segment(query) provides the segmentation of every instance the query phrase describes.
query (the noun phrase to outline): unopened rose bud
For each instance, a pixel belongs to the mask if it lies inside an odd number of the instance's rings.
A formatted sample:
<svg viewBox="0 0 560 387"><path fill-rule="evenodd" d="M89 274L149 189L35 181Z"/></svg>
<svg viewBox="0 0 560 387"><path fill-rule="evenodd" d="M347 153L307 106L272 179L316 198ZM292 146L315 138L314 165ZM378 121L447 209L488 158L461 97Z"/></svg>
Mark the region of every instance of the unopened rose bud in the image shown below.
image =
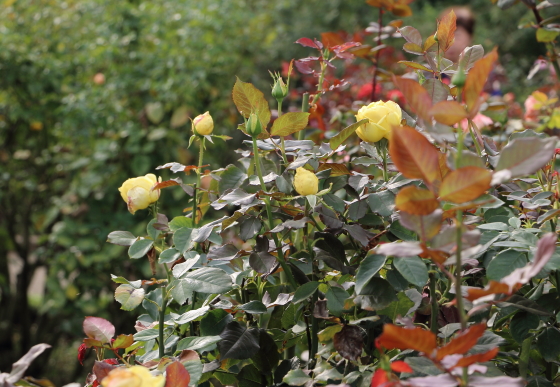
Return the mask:
<svg viewBox="0 0 560 387"><path fill-rule="evenodd" d="M296 191L302 196L313 195L318 192L318 178L314 173L307 170L302 167L297 168L293 183Z"/></svg>
<svg viewBox="0 0 560 387"><path fill-rule="evenodd" d="M253 137L255 137L259 135L262 131L262 125L257 115L258 114L252 113L249 118L246 125L246 130L249 135Z"/></svg>
<svg viewBox="0 0 560 387"><path fill-rule="evenodd" d="M214 125L213 120L208 111L203 114L198 116L193 120L192 125L193 131L194 133L202 136L206 135L210 135L213 131Z"/></svg>
<svg viewBox="0 0 560 387"><path fill-rule="evenodd" d="M278 77L276 80L274 85L272 89L272 95L277 101L281 102L288 94L288 89L287 85L283 81L282 77Z"/></svg>

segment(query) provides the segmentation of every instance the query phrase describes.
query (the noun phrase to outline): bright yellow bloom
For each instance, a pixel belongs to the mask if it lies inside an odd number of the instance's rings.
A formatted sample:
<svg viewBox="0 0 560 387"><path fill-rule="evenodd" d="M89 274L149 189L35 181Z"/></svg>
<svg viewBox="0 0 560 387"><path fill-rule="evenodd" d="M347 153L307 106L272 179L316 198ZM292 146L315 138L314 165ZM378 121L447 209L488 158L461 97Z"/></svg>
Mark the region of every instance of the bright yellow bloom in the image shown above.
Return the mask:
<svg viewBox="0 0 560 387"><path fill-rule="evenodd" d="M136 365L128 368L124 367L115 368L102 380L101 385L104 387L163 387L165 384L165 378L163 375L153 376L148 369L142 366Z"/></svg>
<svg viewBox="0 0 560 387"><path fill-rule="evenodd" d="M358 112L356 116L357 121L368 118L369 122L359 127L356 131L357 135L364 141L369 142L377 142L384 138L389 139L391 132L393 126L399 126L402 118L402 111L398 104L392 101L382 102L384 101L377 101L361 108Z"/></svg>
<svg viewBox="0 0 560 387"><path fill-rule="evenodd" d="M296 191L302 196L313 195L318 192L318 178L314 173L307 170L302 167L297 168L293 183Z"/></svg>
<svg viewBox="0 0 560 387"><path fill-rule="evenodd" d="M208 111L203 114L199 115L195 118L192 123L193 133L201 135L210 135L213 131L214 125L213 120Z"/></svg>
<svg viewBox="0 0 560 387"><path fill-rule="evenodd" d="M152 188L159 182L154 174L147 174L147 175L139 177L127 179L119 189L122 198L127 204L129 211L133 214L138 210L147 208L151 204L157 201L160 196L160 190L152 190Z"/></svg>

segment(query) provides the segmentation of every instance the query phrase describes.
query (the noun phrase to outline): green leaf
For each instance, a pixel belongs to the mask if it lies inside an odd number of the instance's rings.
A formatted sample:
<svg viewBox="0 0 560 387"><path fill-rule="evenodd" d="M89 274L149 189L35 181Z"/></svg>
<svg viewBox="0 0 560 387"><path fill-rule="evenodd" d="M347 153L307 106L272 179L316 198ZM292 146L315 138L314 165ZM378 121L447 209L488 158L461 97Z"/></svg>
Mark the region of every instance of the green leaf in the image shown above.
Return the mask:
<svg viewBox="0 0 560 387"><path fill-rule="evenodd" d="M394 267L400 272L400 274L412 284L419 287L423 287L428 281L428 271L426 266L420 257L403 257L401 258L394 258L393 263Z"/></svg>
<svg viewBox="0 0 560 387"><path fill-rule="evenodd" d="M398 300L393 302L385 308L376 312L380 315L387 315L390 319L394 321L398 316L405 317L407 312L414 306L414 302L408 298L404 292L397 293Z"/></svg>
<svg viewBox="0 0 560 387"><path fill-rule="evenodd" d="M161 231L154 228L153 225L158 222L157 219L153 219L148 223L147 228L147 233L150 237L152 239L155 241L161 233Z"/></svg>
<svg viewBox="0 0 560 387"><path fill-rule="evenodd" d="M202 362L198 359L194 360L190 360L182 362L183 366L185 367L188 372L190 376L190 379L189 386L198 386L198 382L200 379L202 375L203 371L203 366Z"/></svg>
<svg viewBox="0 0 560 387"><path fill-rule="evenodd" d="M284 311L281 318L281 322L282 328L286 329L287 330L291 328L297 324L297 320L296 315L297 308L295 304L292 303L288 305L288 306Z"/></svg>
<svg viewBox="0 0 560 387"><path fill-rule="evenodd" d="M221 357L221 361L229 358L234 359L249 359L257 353L259 349L259 330L254 328L247 329L247 327L240 325L237 321L233 321L228 323L224 331L219 335L223 340L218 343L219 350Z"/></svg>
<svg viewBox="0 0 560 387"><path fill-rule="evenodd" d="M299 303L309 298L317 289L319 285L320 284L316 281L312 281L304 284L296 289L294 296L291 303L295 304Z"/></svg>
<svg viewBox="0 0 560 387"><path fill-rule="evenodd" d="M194 247L194 243L192 240L193 229L191 228L183 227L177 230L176 230L173 236L173 241L176 249L182 254L183 254Z"/></svg>
<svg viewBox="0 0 560 387"><path fill-rule="evenodd" d="M158 261L159 264L168 263L172 263L174 262L181 257L181 253L177 250L174 248L170 248L161 252Z"/></svg>
<svg viewBox="0 0 560 387"><path fill-rule="evenodd" d="M282 115L274 121L271 130L271 136L287 136L294 133L298 132L306 128L308 123L308 118L310 114L302 112L289 112Z"/></svg>
<svg viewBox="0 0 560 387"><path fill-rule="evenodd" d="M557 328L553 327L546 327L537 338L536 343L537 351L542 355L545 360L549 362L557 360L560 353L560 332Z"/></svg>
<svg viewBox="0 0 560 387"><path fill-rule="evenodd" d="M206 293L210 294L217 293L226 293L232 289L232 281L230 276L222 269L210 267L204 267L188 273L183 279L187 282L187 287L194 291L201 293Z"/></svg>
<svg viewBox="0 0 560 387"><path fill-rule="evenodd" d="M250 216L241 221L240 226L239 224L240 229L239 236L242 240L246 241L254 237L259 232L262 227L262 223L259 218Z"/></svg>
<svg viewBox="0 0 560 387"><path fill-rule="evenodd" d="M505 277L518 268L524 267L527 263L526 253L522 252L508 249L499 253L488 265L487 270L487 275L488 279L498 281Z"/></svg>
<svg viewBox="0 0 560 387"><path fill-rule="evenodd" d="M363 287L359 297L356 297L355 302L360 304L363 309L372 311L375 310L379 310L385 308L393 302L398 300L395 294L395 291L388 281L382 278L374 277L367 283L367 285Z"/></svg>
<svg viewBox="0 0 560 387"><path fill-rule="evenodd" d="M527 312L523 311L519 311L512 318L509 326L511 335L514 339L514 340L520 344L527 338L531 335L529 331L538 327L540 319L537 315Z"/></svg>
<svg viewBox="0 0 560 387"><path fill-rule="evenodd" d="M363 261L362 261L356 274L356 279L355 290L357 294L361 294L363 288L379 271L384 265L386 261L387 257L383 255L378 255L368 252L368 254Z"/></svg>
<svg viewBox="0 0 560 387"><path fill-rule="evenodd" d="M150 102L152 103L148 103L145 105L146 113L148 118L152 123L157 125L158 124L162 121L164 115L164 111L163 106L161 102Z"/></svg>
<svg viewBox="0 0 560 387"><path fill-rule="evenodd" d="M115 300L121 304L121 309L125 310L130 311L134 309L141 304L144 298L145 292L143 288L136 288L128 284L121 284L115 291Z"/></svg>
<svg viewBox="0 0 560 387"><path fill-rule="evenodd" d="M335 150L348 138L362 125L367 123L370 121L367 119L363 119L359 121L350 125L344 129L336 135L329 140L329 145L332 150Z"/></svg>
<svg viewBox="0 0 560 387"><path fill-rule="evenodd" d="M206 336L220 335L228 323L232 321L233 317L229 313L222 309L216 309L207 313L200 321L200 327L201 335Z"/></svg>
<svg viewBox="0 0 560 387"><path fill-rule="evenodd" d="M192 219L184 216L178 216L174 218L169 222L169 227L172 232L174 232L183 227L192 228Z"/></svg>
<svg viewBox="0 0 560 387"><path fill-rule="evenodd" d="M372 212L376 213L382 216L390 216L393 212L395 204L395 196L391 191L386 190L369 195L367 200Z"/></svg>
<svg viewBox="0 0 560 387"><path fill-rule="evenodd" d="M159 337L159 330L157 329L151 328L139 332L135 334L134 335L134 339L137 341L146 341L154 339Z"/></svg>
<svg viewBox="0 0 560 387"><path fill-rule="evenodd" d="M311 381L313 380L299 368L295 370L290 370L283 379L282 381L290 386L302 386Z"/></svg>
<svg viewBox="0 0 560 387"><path fill-rule="evenodd" d="M196 336L190 336L192 337L187 337L181 340L177 344L177 351L186 350L200 350L213 345L217 343L221 340L221 336L204 336L200 337Z"/></svg>
<svg viewBox="0 0 560 387"><path fill-rule="evenodd" d="M248 303L239 306L239 309L251 314L259 314L266 313L267 309L265 305L260 301L256 300L253 300Z"/></svg>
<svg viewBox="0 0 560 387"><path fill-rule="evenodd" d="M209 310L210 309L207 305L197 309L187 311L181 315L177 316L178 315L173 315L174 321L178 324L185 324L189 322L194 321L205 315Z"/></svg>
<svg viewBox="0 0 560 387"><path fill-rule="evenodd" d="M510 178L530 175L544 166L553 157L555 150L556 138L547 138L541 139L537 137L525 137L521 138L517 138L509 142L501 151L495 171L508 170L511 174Z"/></svg>
<svg viewBox="0 0 560 387"><path fill-rule="evenodd" d="M350 296L344 289L336 287L329 287L325 294L327 301L327 307L332 314L338 316L343 312L344 308L344 303L346 299L350 297Z"/></svg>
<svg viewBox="0 0 560 387"><path fill-rule="evenodd" d="M278 351L278 347L272 336L267 333L265 329L260 329L259 342L259 350L255 356L251 359L257 368L264 373L269 373L275 370L278 365L280 359L280 355Z"/></svg>
<svg viewBox="0 0 560 387"><path fill-rule="evenodd" d="M189 121L188 108L187 106L183 105L175 109L171 118L170 123L171 128L177 128L184 125L185 124Z"/></svg>
<svg viewBox="0 0 560 387"><path fill-rule="evenodd" d="M237 377L238 383L239 381L239 386L248 387L263 387L267 385L265 378L262 372L258 370L256 366L252 364L249 364L242 368L240 372L238 373Z"/></svg>
<svg viewBox="0 0 560 387"><path fill-rule="evenodd" d="M219 192L222 193L228 189L233 189L241 187L245 181L249 176L239 168L234 165L229 164L226 168L220 175L220 181L218 182Z"/></svg>
<svg viewBox="0 0 560 387"><path fill-rule="evenodd" d="M182 305L189 299L193 299L193 292L187 285L186 281L182 279L174 279L172 282L171 295L174 300L180 305Z"/></svg>
<svg viewBox="0 0 560 387"><path fill-rule="evenodd" d="M144 257L152 247L153 243L153 241L148 239L140 239L133 243L130 247L128 251L129 257L135 259Z"/></svg>
<svg viewBox="0 0 560 387"><path fill-rule="evenodd" d="M123 246L129 246L133 244L136 240L137 238L131 233L127 231L112 231L108 236L107 242L110 243Z"/></svg>
<svg viewBox="0 0 560 387"><path fill-rule="evenodd" d="M271 115L268 104L263 93L250 83L241 82L238 77L233 89L233 100L238 110L243 117L248 118L251 113L256 113L264 129L266 128L270 120Z"/></svg>
<svg viewBox="0 0 560 387"><path fill-rule="evenodd" d="M543 28L538 28L536 32L536 38L538 42L547 43L553 42L560 33L559 31L550 30Z"/></svg>

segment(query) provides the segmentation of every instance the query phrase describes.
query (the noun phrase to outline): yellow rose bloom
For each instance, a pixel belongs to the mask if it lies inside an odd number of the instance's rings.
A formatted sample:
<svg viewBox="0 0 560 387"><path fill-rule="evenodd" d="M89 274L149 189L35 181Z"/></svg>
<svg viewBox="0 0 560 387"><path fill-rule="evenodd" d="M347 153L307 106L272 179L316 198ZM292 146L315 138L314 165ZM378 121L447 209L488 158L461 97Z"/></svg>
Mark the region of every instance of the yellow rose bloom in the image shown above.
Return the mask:
<svg viewBox="0 0 560 387"><path fill-rule="evenodd" d="M165 378L163 375L153 376L148 369L142 366L136 365L128 368L124 367L115 368L102 380L101 385L104 387L163 387L165 384Z"/></svg>
<svg viewBox="0 0 560 387"><path fill-rule="evenodd" d="M297 168L293 183L296 191L302 196L313 195L318 192L318 179L314 173L307 170L302 167Z"/></svg>
<svg viewBox="0 0 560 387"><path fill-rule="evenodd" d="M147 174L147 175L139 177L127 179L118 190L121 194L121 196L127 204L129 211L133 214L138 210L147 208L151 204L157 201L160 196L160 190L152 190L152 188L159 182L154 174Z"/></svg>
<svg viewBox="0 0 560 387"><path fill-rule="evenodd" d="M377 142L384 138L389 139L391 132L393 126L399 126L402 118L402 111L398 104L392 101L382 102L384 101L378 101L369 104L360 108L356 116L357 121L364 119L368 119L370 122L362 125L356 130L357 135L364 141L369 142Z"/></svg>
<svg viewBox="0 0 560 387"><path fill-rule="evenodd" d="M213 131L214 125L213 120L208 111L203 114L199 115L193 120L192 124L193 132L199 135L210 135Z"/></svg>

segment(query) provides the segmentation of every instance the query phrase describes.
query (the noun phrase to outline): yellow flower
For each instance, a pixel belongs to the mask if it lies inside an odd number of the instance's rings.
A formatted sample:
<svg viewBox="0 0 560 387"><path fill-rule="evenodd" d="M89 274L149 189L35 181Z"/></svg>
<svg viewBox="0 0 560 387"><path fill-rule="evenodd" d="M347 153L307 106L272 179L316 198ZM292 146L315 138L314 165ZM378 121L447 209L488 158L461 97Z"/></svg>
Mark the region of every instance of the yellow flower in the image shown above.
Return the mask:
<svg viewBox="0 0 560 387"><path fill-rule="evenodd" d="M391 135L392 126L399 126L402 118L402 112L398 104L392 101L382 102L384 101L377 101L361 108L358 112L356 116L357 121L368 118L369 122L359 127L356 131L357 135L364 141L369 142L377 142L384 138L389 139L390 133Z"/></svg>
<svg viewBox="0 0 560 387"><path fill-rule="evenodd" d="M293 183L296 190L301 196L313 195L318 192L318 179L315 174L307 170L302 167L297 168Z"/></svg>
<svg viewBox="0 0 560 387"><path fill-rule="evenodd" d="M163 387L165 384L165 378L163 375L153 376L148 369L142 366L136 365L128 368L124 367L115 368L102 380L101 385L104 387Z"/></svg>
<svg viewBox="0 0 560 387"><path fill-rule="evenodd" d="M147 208L151 204L157 201L160 195L160 190L152 190L152 188L159 182L154 174L147 174L147 175L139 177L127 179L122 185L119 190L123 199L127 204L129 211L133 214L138 210Z"/></svg>
<svg viewBox="0 0 560 387"><path fill-rule="evenodd" d="M213 120L208 111L203 114L199 115L193 120L192 124L193 132L200 135L209 135L212 133L214 126Z"/></svg>

